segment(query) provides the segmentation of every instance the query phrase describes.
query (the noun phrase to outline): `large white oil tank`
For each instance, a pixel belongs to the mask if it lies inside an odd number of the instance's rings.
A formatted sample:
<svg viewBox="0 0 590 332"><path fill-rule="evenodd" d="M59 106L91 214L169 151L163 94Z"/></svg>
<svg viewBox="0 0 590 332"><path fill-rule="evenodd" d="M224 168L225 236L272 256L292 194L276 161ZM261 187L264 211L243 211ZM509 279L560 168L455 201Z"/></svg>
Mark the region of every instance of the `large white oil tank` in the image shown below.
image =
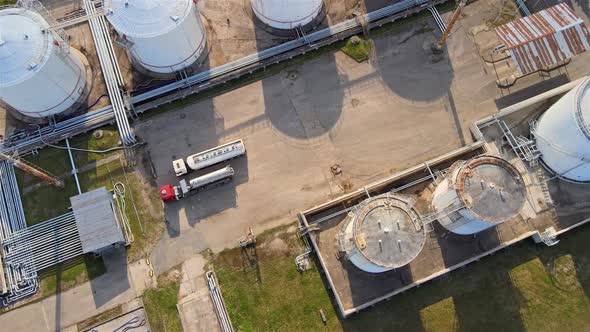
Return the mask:
<svg viewBox="0 0 590 332"><path fill-rule="evenodd" d="M360 269L370 273L381 273L403 267L412 262L420 253L426 241L426 234L419 215L409 200L397 195L385 194L370 198L362 202L355 210L350 212L344 221L338 239L338 244L341 252L345 253L347 259Z"/></svg>
<svg viewBox="0 0 590 332"><path fill-rule="evenodd" d="M446 178L437 185L432 198L432 207L438 215L437 220L444 228L453 233L461 235L474 235L480 232L506 222L519 214L526 200L526 190L523 179L517 169L507 161L493 156L479 156L468 161L459 161L453 164L449 170Z"/></svg>
<svg viewBox="0 0 590 332"><path fill-rule="evenodd" d="M558 176L567 181L582 183L590 183L590 79L587 79L564 96L542 115L533 131L537 147L540 152L543 165Z"/></svg>
<svg viewBox="0 0 590 332"><path fill-rule="evenodd" d="M49 24L40 14L23 8L9 8L0 10L0 100L5 107L14 112L15 116L26 121L37 122L45 122L47 118L73 110L87 97L88 89L86 67L83 60L84 56L77 51L59 43L59 38L52 32L48 30Z"/></svg>
<svg viewBox="0 0 590 332"><path fill-rule="evenodd" d="M200 15L193 0L108 0L105 4L108 12L107 18L119 35L120 43L128 48L132 62L138 70L157 76L167 76L191 66L200 64L206 55L206 31L201 20Z"/></svg>
<svg viewBox="0 0 590 332"><path fill-rule="evenodd" d="M324 5L323 0L250 0L252 9L257 18L266 25L272 28L280 30L290 30L299 27L303 28L311 25L319 19L323 19Z"/></svg>

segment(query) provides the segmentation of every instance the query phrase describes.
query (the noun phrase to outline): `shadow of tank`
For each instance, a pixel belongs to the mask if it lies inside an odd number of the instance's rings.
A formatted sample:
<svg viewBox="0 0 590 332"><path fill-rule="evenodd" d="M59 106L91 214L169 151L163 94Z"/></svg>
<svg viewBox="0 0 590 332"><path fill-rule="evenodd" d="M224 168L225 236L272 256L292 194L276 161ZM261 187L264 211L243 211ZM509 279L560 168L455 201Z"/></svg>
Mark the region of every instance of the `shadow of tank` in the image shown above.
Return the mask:
<svg viewBox="0 0 590 332"><path fill-rule="evenodd" d="M332 130L339 123L343 110L344 91L346 87L346 78L339 73L336 62L335 54L329 54L307 63L289 68L279 73L262 81L265 101L265 115L279 132L291 138L300 139L309 139L318 137Z"/></svg>
<svg viewBox="0 0 590 332"><path fill-rule="evenodd" d="M262 80L265 103L265 115L277 132L287 137L295 139L310 139L320 137L333 129L339 121L342 115L344 94L347 79L339 73L335 54L327 54L307 63L289 67L278 74ZM304 20L304 29L320 29L328 27L327 20L323 20L326 14L326 7L323 1L309 1L309 13L314 13L315 19ZM268 35L268 29L252 15L255 22L257 41ZM293 36L297 35L296 30L290 30ZM246 0L246 7L250 7L250 0ZM265 47L263 41L259 48ZM300 8L300 3L294 5ZM291 15L291 20L296 16Z"/></svg>
<svg viewBox="0 0 590 332"><path fill-rule="evenodd" d="M454 76L454 72L448 57L446 46L443 53L439 55L433 54L431 47L436 43L439 33L435 29L433 22L427 22L423 21L412 25L394 34L374 39L374 64L381 76L383 81L391 90L395 94L411 102L428 102L437 100L448 95Z"/></svg>

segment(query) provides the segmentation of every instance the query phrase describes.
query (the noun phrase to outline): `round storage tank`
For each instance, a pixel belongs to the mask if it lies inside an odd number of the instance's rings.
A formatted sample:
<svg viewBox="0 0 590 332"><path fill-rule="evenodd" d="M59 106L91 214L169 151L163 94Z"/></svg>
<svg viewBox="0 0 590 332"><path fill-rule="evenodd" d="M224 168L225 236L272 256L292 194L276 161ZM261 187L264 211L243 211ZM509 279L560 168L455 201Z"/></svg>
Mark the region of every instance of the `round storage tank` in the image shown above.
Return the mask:
<svg viewBox="0 0 590 332"><path fill-rule="evenodd" d="M586 80L565 95L542 115L533 131L537 147L540 152L543 165L559 177L567 181L582 183L590 183L590 78Z"/></svg>
<svg viewBox="0 0 590 332"><path fill-rule="evenodd" d="M438 184L433 194L432 206L436 213L440 214L438 221L445 229L459 235L472 235L500 224L514 217L522 210L526 197L526 190L521 175L513 165L502 159L491 156L480 156L468 161L460 161L453 164L449 170L446 178Z"/></svg>
<svg viewBox="0 0 590 332"><path fill-rule="evenodd" d="M193 0L110 0L105 4L108 11L107 18L119 35L120 44L126 46L129 52L132 62L139 71L156 76L167 76L191 66L200 64L202 59L207 55L206 48L206 32L197 9Z"/></svg>
<svg viewBox="0 0 590 332"><path fill-rule="evenodd" d="M15 116L23 120L33 122L44 122L49 117L64 113L72 110L87 97L86 67L83 62L84 56L68 46L61 46L54 33L48 30L49 25L43 17L35 12L20 8L0 9L0 99L10 111L14 111Z"/></svg>
<svg viewBox="0 0 590 332"><path fill-rule="evenodd" d="M340 250L346 253L346 257L358 268L368 273L381 273L405 266L415 259L422 250L426 239L425 231L418 213L405 199L395 195L385 194L368 199L361 203L355 212L350 212L342 227L339 238Z"/></svg>
<svg viewBox="0 0 590 332"><path fill-rule="evenodd" d="M323 0L250 0L252 9L257 18L266 25L273 29L284 30L290 30L299 27L305 28L308 27L313 27L314 23L318 23L319 20L323 19L324 7Z"/></svg>

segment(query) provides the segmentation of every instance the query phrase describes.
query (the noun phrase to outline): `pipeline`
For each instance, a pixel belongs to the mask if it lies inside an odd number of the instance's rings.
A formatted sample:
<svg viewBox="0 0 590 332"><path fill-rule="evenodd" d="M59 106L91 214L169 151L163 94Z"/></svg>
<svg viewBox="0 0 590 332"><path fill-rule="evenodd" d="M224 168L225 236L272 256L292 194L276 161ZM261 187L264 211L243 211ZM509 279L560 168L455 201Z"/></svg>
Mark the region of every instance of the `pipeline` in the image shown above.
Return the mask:
<svg viewBox="0 0 590 332"><path fill-rule="evenodd" d="M302 53L308 51L304 47L314 48L314 44L324 41L334 42L363 31L360 20L354 18L306 35L302 38L289 41L223 65L132 97L130 103L137 105L155 99L179 90L191 87L204 88L209 87L213 80L241 70L254 70L253 66L258 64L260 68L278 61L272 61L278 56L300 49ZM24 153L45 146L40 134L48 141L55 142L109 124L122 121L119 117L120 112L113 112L113 106L106 106L95 111L62 121L56 124L45 127L24 137L17 136L6 138L0 148L0 152L8 154L18 151ZM377 23L381 20L397 14L402 14L411 10L418 11L440 3L446 2L448 0L405 0L363 15L366 23ZM95 19L91 19L91 25L95 25ZM88 5L89 0L84 0L84 4ZM88 10L92 12L91 6L87 6Z"/></svg>
<svg viewBox="0 0 590 332"><path fill-rule="evenodd" d="M99 61L103 70L103 74L114 113L122 142L126 145L130 145L135 143L135 138L130 127L128 119L121 89L124 85L117 58L116 57L107 27L106 20L103 15L97 15L96 7L87 0L83 0L84 7L89 19L90 29L94 40Z"/></svg>
<svg viewBox="0 0 590 332"><path fill-rule="evenodd" d="M13 165L10 161L2 160L0 165L0 241L3 258L17 250L15 246L22 248L23 252L30 253L29 248L25 242L17 241L7 245L6 240L10 238L13 234L27 228L22 203ZM34 294L38 290L37 271L30 255L23 255L22 258L15 262L5 262L4 270L9 290L9 294L2 299L2 305L6 306L11 303Z"/></svg>
<svg viewBox="0 0 590 332"><path fill-rule="evenodd" d="M221 291L218 285L217 279L213 271L208 271L206 274L207 283L210 291L210 295L222 332L233 332L234 330L228 312L227 312Z"/></svg>

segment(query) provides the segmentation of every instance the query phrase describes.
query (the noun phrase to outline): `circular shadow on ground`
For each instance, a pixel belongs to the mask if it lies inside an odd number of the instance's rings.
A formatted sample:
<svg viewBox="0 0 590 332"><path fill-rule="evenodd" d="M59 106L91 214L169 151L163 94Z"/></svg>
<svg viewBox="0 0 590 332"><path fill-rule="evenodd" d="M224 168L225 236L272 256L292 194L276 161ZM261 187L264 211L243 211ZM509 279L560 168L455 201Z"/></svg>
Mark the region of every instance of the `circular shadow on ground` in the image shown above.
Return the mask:
<svg viewBox="0 0 590 332"><path fill-rule="evenodd" d="M431 32L423 32L428 29L418 26L395 34L389 34L374 40L375 55L374 62L384 83L397 95L410 101L426 102L436 100L447 95L454 77L453 70L448 60L446 49L441 58L433 57L430 47L436 40Z"/></svg>
<svg viewBox="0 0 590 332"><path fill-rule="evenodd" d="M327 55L301 65L289 68L276 75L266 78L262 81L265 104L265 113L274 127L283 134L292 138L301 139L312 138L320 136L334 128L339 121L342 113L344 92L347 79L339 74L334 55Z"/></svg>

